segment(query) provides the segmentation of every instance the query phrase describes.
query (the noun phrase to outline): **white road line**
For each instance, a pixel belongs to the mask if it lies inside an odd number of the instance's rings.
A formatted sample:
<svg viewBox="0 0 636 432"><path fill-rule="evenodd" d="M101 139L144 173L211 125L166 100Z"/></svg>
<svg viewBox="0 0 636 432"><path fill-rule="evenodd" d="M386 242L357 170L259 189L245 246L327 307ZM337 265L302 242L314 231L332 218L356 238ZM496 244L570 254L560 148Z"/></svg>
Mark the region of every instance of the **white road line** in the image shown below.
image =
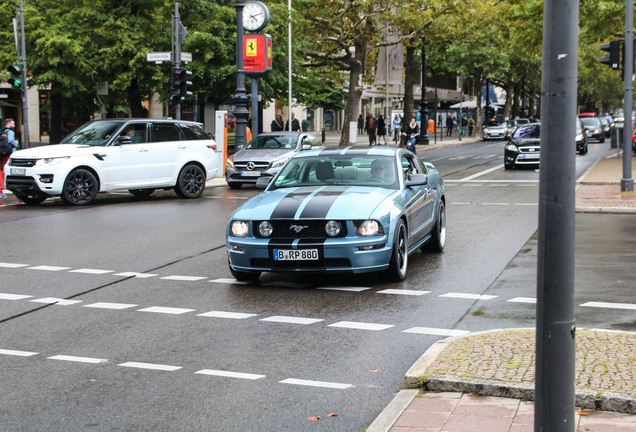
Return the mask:
<svg viewBox="0 0 636 432"><path fill-rule="evenodd" d="M401 332L407 333L424 334L428 335L445 336L458 336L470 333L469 331L456 330L435 328L421 327L414 327Z"/></svg>
<svg viewBox="0 0 636 432"><path fill-rule="evenodd" d="M254 317L258 314L244 313L233 312L217 311L211 311L201 314L197 314L197 316L206 317L222 318L233 319L244 319Z"/></svg>
<svg viewBox="0 0 636 432"><path fill-rule="evenodd" d="M170 372L178 370L183 368L180 366L164 365L160 364L156 364L137 362L127 362L117 365L123 367L145 369L151 370L166 371Z"/></svg>
<svg viewBox="0 0 636 432"><path fill-rule="evenodd" d="M405 295L418 296L428 294L432 292L430 291L409 290L407 289L387 289L376 292L379 294L388 294Z"/></svg>
<svg viewBox="0 0 636 432"><path fill-rule="evenodd" d="M209 282L213 283L232 284L247 284L251 282L246 281L239 281L235 279L229 278L217 278L219 279L210 280Z"/></svg>
<svg viewBox="0 0 636 432"><path fill-rule="evenodd" d="M516 203L513 205L520 206L537 206L540 204L536 203Z"/></svg>
<svg viewBox="0 0 636 432"><path fill-rule="evenodd" d="M14 268L27 267L30 265L26 264L8 263L0 263L0 267L5 268Z"/></svg>
<svg viewBox="0 0 636 432"><path fill-rule="evenodd" d="M147 278L151 277L158 276L157 274L142 273L132 272L123 272L121 273L116 273L115 276L131 277L142 278Z"/></svg>
<svg viewBox="0 0 636 432"><path fill-rule="evenodd" d="M109 270L93 269L84 268L82 269L71 270L68 272L75 273L94 274L98 275L99 274L104 274L111 273L115 272L113 270Z"/></svg>
<svg viewBox="0 0 636 432"><path fill-rule="evenodd" d="M20 300L34 297L31 295L22 295L14 294L0 293L0 300L10 300L14 301L16 300Z"/></svg>
<svg viewBox="0 0 636 432"><path fill-rule="evenodd" d="M39 353L35 352L21 351L16 350L0 349L0 355L6 355L22 357L27 357L36 355Z"/></svg>
<svg viewBox="0 0 636 432"><path fill-rule="evenodd" d="M510 183L516 186L524 186L535 187L539 182L539 180L515 180L511 179L503 180L489 179L491 180L481 180L475 179L467 181L462 179L461 180L453 179L444 179L445 184L446 183L460 184L464 186L469 185L473 183Z"/></svg>
<svg viewBox="0 0 636 432"><path fill-rule="evenodd" d="M524 297L517 297L507 300L507 302L521 303L536 304L537 300L536 298Z"/></svg>
<svg viewBox="0 0 636 432"><path fill-rule="evenodd" d="M109 360L105 359L83 357L63 355L55 355L57 356L48 357L48 359L75 362L83 363L96 364L107 362Z"/></svg>
<svg viewBox="0 0 636 432"><path fill-rule="evenodd" d="M588 302L580 305L580 306L585 307L604 308L619 309L636 310L636 304L624 303L597 302Z"/></svg>
<svg viewBox="0 0 636 432"><path fill-rule="evenodd" d="M460 299L483 300L490 300L499 296L493 295L482 295L466 293L460 293L453 292L440 295L437 297L452 298Z"/></svg>
<svg viewBox="0 0 636 432"><path fill-rule="evenodd" d="M71 269L71 267L67 267L47 266L36 266L34 267L30 267L27 269L32 270L52 271L56 271L69 270Z"/></svg>
<svg viewBox="0 0 636 432"><path fill-rule="evenodd" d="M194 373L199 374L216 376L234 378L242 379L253 380L261 379L266 377L265 375L261 375L245 373L227 371L208 369L198 371Z"/></svg>
<svg viewBox="0 0 636 432"><path fill-rule="evenodd" d="M100 302L99 302L91 304L85 305L82 307L109 309L121 310L139 306L136 304L128 304L116 303Z"/></svg>
<svg viewBox="0 0 636 432"><path fill-rule="evenodd" d="M163 277L159 279L165 280L184 281L196 281L200 280L207 279L207 277L195 276L188 276L174 275L170 275L172 276Z"/></svg>
<svg viewBox="0 0 636 432"><path fill-rule="evenodd" d="M164 307L155 306L136 310L139 312L143 312L158 313L178 315L195 311L195 309L176 308L170 307Z"/></svg>
<svg viewBox="0 0 636 432"><path fill-rule="evenodd" d="M323 319L308 318L285 316L272 316L266 318L260 319L260 321L273 322L284 323L297 324L308 325L323 321Z"/></svg>
<svg viewBox="0 0 636 432"><path fill-rule="evenodd" d="M499 206L507 206L511 204L509 203L494 203L484 202L486 203L482 203L482 205L486 205Z"/></svg>
<svg viewBox="0 0 636 432"><path fill-rule="evenodd" d="M30 300L30 302L42 303L47 304L53 304L63 306L74 305L72 304L82 303L82 301L76 300L70 300L58 298L50 297L46 297L48 298L43 298Z"/></svg>
<svg viewBox="0 0 636 432"><path fill-rule="evenodd" d="M477 173L470 176L464 178L459 181L463 182L466 182L482 176L492 172L500 169L504 167L504 164L501 164L486 170Z"/></svg>
<svg viewBox="0 0 636 432"><path fill-rule="evenodd" d="M279 382L279 383L296 385L318 387L324 388L341 389L345 389L353 387L353 384L348 384L331 382L317 381L306 380L300 379L289 378Z"/></svg>
<svg viewBox="0 0 636 432"><path fill-rule="evenodd" d="M450 202L450 204L455 205L474 205L477 203L471 202Z"/></svg>
<svg viewBox="0 0 636 432"><path fill-rule="evenodd" d="M328 327L347 328L353 329L366 330L381 331L389 328L394 327L394 325L380 324L369 323L357 322L346 321L343 321L328 325Z"/></svg>
<svg viewBox="0 0 636 432"><path fill-rule="evenodd" d="M341 291L358 292L364 291L370 289L370 287L365 287L343 286L321 286L323 287L319 287L316 289L323 290Z"/></svg>

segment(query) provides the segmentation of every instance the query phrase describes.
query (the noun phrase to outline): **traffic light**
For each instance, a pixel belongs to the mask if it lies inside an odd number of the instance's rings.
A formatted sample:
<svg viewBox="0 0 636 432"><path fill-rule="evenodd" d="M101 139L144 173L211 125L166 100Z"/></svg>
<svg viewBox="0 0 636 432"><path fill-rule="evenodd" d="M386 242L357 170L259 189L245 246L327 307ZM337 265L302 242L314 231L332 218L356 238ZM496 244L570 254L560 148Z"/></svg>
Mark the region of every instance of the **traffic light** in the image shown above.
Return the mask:
<svg viewBox="0 0 636 432"><path fill-rule="evenodd" d="M622 49L622 39L614 39L609 43L601 44L600 49L609 53L609 56L604 57L600 58L600 62L609 66L615 70L622 69L621 53Z"/></svg>
<svg viewBox="0 0 636 432"><path fill-rule="evenodd" d="M11 75L10 79L8 81L12 88L16 90L22 90L24 86L22 71L22 65L16 64L17 65L12 65L7 68Z"/></svg>
<svg viewBox="0 0 636 432"><path fill-rule="evenodd" d="M172 80L171 93L170 98L171 102L176 103L187 99L191 97L192 95L191 89L192 83L189 79L192 75L192 72L186 70L181 68L172 68Z"/></svg>

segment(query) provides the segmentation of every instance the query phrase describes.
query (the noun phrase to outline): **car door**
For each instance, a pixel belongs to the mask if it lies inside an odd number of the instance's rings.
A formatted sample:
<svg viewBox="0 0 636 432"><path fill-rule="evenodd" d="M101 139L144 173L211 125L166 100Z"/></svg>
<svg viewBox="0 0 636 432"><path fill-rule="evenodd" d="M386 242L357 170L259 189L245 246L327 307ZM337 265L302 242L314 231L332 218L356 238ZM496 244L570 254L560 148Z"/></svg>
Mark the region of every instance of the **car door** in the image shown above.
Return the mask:
<svg viewBox="0 0 636 432"><path fill-rule="evenodd" d="M151 166L152 162L147 139L147 122L128 122L118 133L117 137L101 156L107 162L107 171L102 181L106 183L106 190L150 187L151 179ZM100 158L100 153L95 156Z"/></svg>
<svg viewBox="0 0 636 432"><path fill-rule="evenodd" d="M406 187L404 192L406 197L406 213L408 222L409 234L409 245L417 242L425 236L430 230L434 221L433 212L433 194L429 183L418 186ZM404 153L401 158L401 166L405 182L410 174L427 174L426 168L418 158Z"/></svg>
<svg viewBox="0 0 636 432"><path fill-rule="evenodd" d="M151 143L152 165L152 181L154 186L172 186L176 184L176 179L181 162L180 158L181 152L187 148L185 141L182 141L182 134L178 125L171 122L155 122L151 124Z"/></svg>

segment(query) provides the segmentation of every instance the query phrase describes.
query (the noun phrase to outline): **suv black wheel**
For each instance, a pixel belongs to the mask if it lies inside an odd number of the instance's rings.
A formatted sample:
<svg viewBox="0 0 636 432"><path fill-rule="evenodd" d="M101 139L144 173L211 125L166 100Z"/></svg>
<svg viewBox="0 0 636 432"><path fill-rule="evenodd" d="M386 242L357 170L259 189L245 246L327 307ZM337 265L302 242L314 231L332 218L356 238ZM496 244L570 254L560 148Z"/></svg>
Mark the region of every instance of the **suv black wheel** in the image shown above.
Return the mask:
<svg viewBox="0 0 636 432"><path fill-rule="evenodd" d="M77 168L70 172L65 181L61 197L63 201L70 205L76 205L76 206L88 204L94 199L98 192L98 181L94 174L89 170L81 168Z"/></svg>
<svg viewBox="0 0 636 432"><path fill-rule="evenodd" d="M199 165L193 164L187 164L181 171L178 177L175 189L176 194L182 198L192 199L200 197L205 188L206 175L203 169Z"/></svg>

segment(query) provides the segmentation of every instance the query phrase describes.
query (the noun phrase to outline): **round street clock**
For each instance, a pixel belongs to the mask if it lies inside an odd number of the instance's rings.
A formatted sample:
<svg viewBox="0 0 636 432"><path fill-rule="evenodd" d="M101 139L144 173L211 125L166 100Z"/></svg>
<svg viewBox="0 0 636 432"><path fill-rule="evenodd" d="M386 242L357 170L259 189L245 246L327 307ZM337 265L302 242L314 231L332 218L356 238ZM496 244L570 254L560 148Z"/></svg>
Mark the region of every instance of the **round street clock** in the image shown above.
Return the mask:
<svg viewBox="0 0 636 432"><path fill-rule="evenodd" d="M266 5L259 1L249 1L245 3L243 11L243 27L250 32L257 32L265 28L268 23L270 18L268 9Z"/></svg>

